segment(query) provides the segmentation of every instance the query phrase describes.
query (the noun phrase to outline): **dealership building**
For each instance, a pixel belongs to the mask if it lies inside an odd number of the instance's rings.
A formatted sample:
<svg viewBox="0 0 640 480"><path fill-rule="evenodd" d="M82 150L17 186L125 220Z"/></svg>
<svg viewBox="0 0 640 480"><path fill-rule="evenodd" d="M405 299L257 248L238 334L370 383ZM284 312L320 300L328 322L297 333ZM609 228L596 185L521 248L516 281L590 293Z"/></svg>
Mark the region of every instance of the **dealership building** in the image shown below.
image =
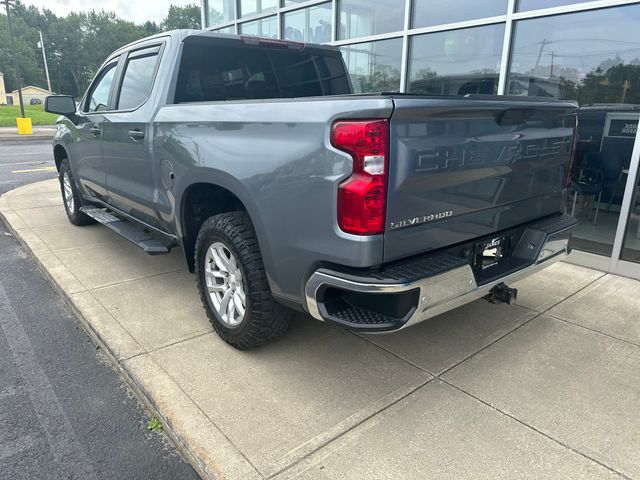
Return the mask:
<svg viewBox="0 0 640 480"><path fill-rule="evenodd" d="M640 279L640 143L637 132L640 109L640 1L606 0L580 2L569 0L309 0L202 0L202 22L207 28L224 33L254 35L295 41L333 44L341 49L356 92L402 92L435 95L499 94L569 99L579 102L578 154L566 206L581 222L574 236L572 262Z"/></svg>

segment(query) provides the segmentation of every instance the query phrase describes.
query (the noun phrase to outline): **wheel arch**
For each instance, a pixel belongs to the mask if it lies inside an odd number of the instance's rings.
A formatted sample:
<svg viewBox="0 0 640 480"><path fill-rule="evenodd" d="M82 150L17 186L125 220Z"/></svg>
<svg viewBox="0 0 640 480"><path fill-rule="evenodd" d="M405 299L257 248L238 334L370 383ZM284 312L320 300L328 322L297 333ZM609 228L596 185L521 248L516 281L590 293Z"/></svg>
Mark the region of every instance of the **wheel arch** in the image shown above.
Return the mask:
<svg viewBox="0 0 640 480"><path fill-rule="evenodd" d="M198 181L188 185L182 193L179 208L179 228L181 240L188 267L191 272L195 271L194 256L196 239L202 223L211 216L232 211L246 211L256 230L256 235L260 238L256 224L254 223L255 211L253 216L252 209L248 200L225 186L209 181ZM260 240L258 245L262 246Z"/></svg>
<svg viewBox="0 0 640 480"><path fill-rule="evenodd" d="M61 170L60 169L60 166L63 160L68 157L67 151L66 151L65 147L60 144L56 144L54 147L54 158L57 171Z"/></svg>

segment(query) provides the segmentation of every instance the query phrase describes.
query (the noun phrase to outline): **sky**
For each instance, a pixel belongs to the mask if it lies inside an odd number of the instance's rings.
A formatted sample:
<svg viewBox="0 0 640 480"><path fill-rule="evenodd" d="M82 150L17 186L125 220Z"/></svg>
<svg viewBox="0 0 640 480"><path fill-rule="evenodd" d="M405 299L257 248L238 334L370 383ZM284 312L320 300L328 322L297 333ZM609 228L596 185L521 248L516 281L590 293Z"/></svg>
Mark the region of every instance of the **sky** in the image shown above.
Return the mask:
<svg viewBox="0 0 640 480"><path fill-rule="evenodd" d="M195 4L200 5L200 0L103 0L99 1L91 0L23 0L23 4L33 5L39 8L45 7L54 12L56 15L65 16L72 11L80 11L101 10L114 11L119 17L141 24L149 20L157 23L164 19L171 4L182 6L188 4Z"/></svg>

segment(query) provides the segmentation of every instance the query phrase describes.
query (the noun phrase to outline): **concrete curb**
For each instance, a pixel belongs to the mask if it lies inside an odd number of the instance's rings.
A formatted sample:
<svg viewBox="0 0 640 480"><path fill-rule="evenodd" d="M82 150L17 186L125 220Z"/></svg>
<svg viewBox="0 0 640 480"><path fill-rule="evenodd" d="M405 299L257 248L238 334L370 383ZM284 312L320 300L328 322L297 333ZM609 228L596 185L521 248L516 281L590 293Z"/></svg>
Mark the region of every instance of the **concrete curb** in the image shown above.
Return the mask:
<svg viewBox="0 0 640 480"><path fill-rule="evenodd" d="M201 477L206 480L218 480L226 478L229 471L229 464L222 468L218 468L215 459L210 458L207 452L189 446L189 431L177 431L171 419L164 415L160 407L142 383L142 379L136 373L132 367L132 363L143 355L137 355L119 360L117 352L113 351L73 299L74 294L68 293L65 289L52 275L41 259L41 255L34 251L18 230L14 228L6 213L14 213L4 211L0 207L0 219L25 250L34 260L38 268L57 293L61 296L65 303L79 320L82 326L96 346L99 347L140 401L151 414L160 418L163 424L163 430L179 452L192 466ZM230 463L240 476L231 475L235 478L258 479L262 477L240 452L234 451L235 447L225 438L221 438L212 431L211 435L221 443L216 443L217 447L224 451L224 455L232 457ZM152 359L156 368L161 369ZM20 187L12 191L20 190Z"/></svg>
<svg viewBox="0 0 640 480"><path fill-rule="evenodd" d="M54 136L55 135L26 135L4 136L0 135L0 142L10 142L17 143L39 141L52 141Z"/></svg>

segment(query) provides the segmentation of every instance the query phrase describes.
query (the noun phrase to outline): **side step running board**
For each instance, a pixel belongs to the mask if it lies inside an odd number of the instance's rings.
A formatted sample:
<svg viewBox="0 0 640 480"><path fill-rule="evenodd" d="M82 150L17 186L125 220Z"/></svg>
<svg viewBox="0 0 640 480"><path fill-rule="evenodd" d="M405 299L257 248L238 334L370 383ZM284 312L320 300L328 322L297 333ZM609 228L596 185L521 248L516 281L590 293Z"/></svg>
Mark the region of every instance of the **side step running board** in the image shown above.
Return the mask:
<svg viewBox="0 0 640 480"><path fill-rule="evenodd" d="M119 218L104 209L92 206L85 206L80 208L81 211L92 218L135 244L151 255L167 254L175 244L169 240L161 239L151 234L142 226Z"/></svg>

